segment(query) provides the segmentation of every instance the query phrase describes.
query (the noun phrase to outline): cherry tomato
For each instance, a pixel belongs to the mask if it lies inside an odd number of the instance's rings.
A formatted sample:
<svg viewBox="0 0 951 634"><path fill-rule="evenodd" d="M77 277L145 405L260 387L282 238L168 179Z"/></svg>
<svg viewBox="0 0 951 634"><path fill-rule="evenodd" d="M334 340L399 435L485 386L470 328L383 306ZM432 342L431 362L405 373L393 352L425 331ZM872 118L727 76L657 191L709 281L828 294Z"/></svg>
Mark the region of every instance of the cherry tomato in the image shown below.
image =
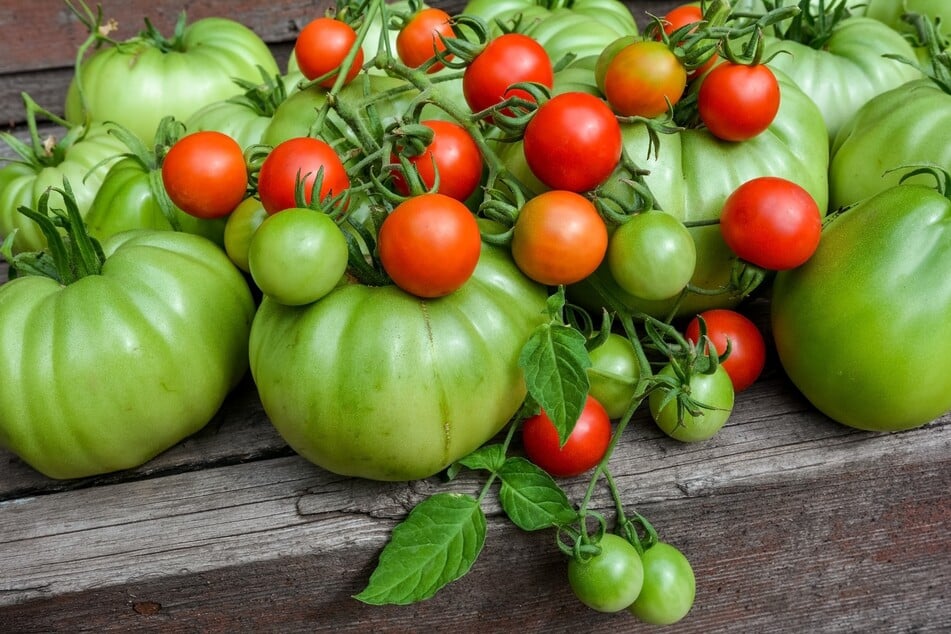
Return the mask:
<svg viewBox="0 0 951 634"><path fill-rule="evenodd" d="M686 69L669 47L661 42L645 40L632 43L620 50L609 63L605 71L604 82L604 94L613 111L623 116L654 117L665 113L681 99L686 86Z"/></svg>
<svg viewBox="0 0 951 634"><path fill-rule="evenodd" d="M163 160L161 171L164 186L172 202L186 213L201 218L219 218L228 215L245 198L248 182L248 174L241 146L228 135L214 131L202 131L186 135L173 144Z"/></svg>
<svg viewBox="0 0 951 634"><path fill-rule="evenodd" d="M781 96L778 82L772 71L765 64L747 65L724 62L711 70L704 76L697 95L697 108L699 117L710 133L720 139L728 141L741 141L753 138L768 128L778 112Z"/></svg>
<svg viewBox="0 0 951 634"><path fill-rule="evenodd" d="M720 229L725 242L738 257L760 267L770 270L782 270L794 268L806 262L816 250L821 236L822 222L821 211L812 196L798 184L779 177L765 176L752 179L739 186L725 201L720 218Z"/></svg>
<svg viewBox="0 0 951 634"><path fill-rule="evenodd" d="M762 372L766 357L766 345L760 329L749 319L738 312L728 309L710 309L693 318L688 324L685 330L685 338L696 344L700 338L700 317L704 321L707 335L719 355L725 354L728 341L730 345L730 354L721 364L731 378L735 392L740 392L752 385Z"/></svg>
<svg viewBox="0 0 951 634"><path fill-rule="evenodd" d="M427 7L414 14L398 33L396 39L396 50L401 61L409 67L417 68L435 56L436 51L442 51L446 49L439 36L450 38L454 36L450 20L450 14L440 9L431 7ZM443 63L436 62L426 70L431 73L443 68Z"/></svg>
<svg viewBox="0 0 951 634"><path fill-rule="evenodd" d="M523 424L522 437L525 450L529 460L555 477L573 477L585 472L597 465L603 457L610 443L612 433L612 429L609 417L603 406L595 399L589 395L581 414L565 444L561 445L557 429L547 414L543 411L526 419Z"/></svg>
<svg viewBox="0 0 951 634"><path fill-rule="evenodd" d="M463 75L463 93L465 100L473 112L480 112L498 104L506 98L516 96L530 100L530 96L526 91L518 89L508 89L512 84L522 82L536 82L551 88L555 79L551 61L545 49L535 40L527 35L516 33L506 33L491 40L486 46L466 68Z"/></svg>
<svg viewBox="0 0 951 634"><path fill-rule="evenodd" d="M619 52L629 45L641 40L639 35L624 35L612 41L602 50L597 59L595 65L595 79L596 85L601 94L604 95L604 78L608 67L611 61Z"/></svg>
<svg viewBox="0 0 951 634"><path fill-rule="evenodd" d="M663 31L669 36L679 29L692 24L700 22L704 19L701 7L696 4L685 4L671 9L662 19L663 27ZM700 66L688 72L688 79L704 73L716 63L718 56L714 54ZM692 29L689 33L693 33L696 29Z"/></svg>
<svg viewBox="0 0 951 634"><path fill-rule="evenodd" d="M512 255L519 269L533 280L548 285L570 284L581 280L595 271L603 259L608 246L608 235L606 225L592 202L577 193L561 190L549 190L530 199L523 206L514 225L511 244Z"/></svg>
<svg viewBox="0 0 951 634"><path fill-rule="evenodd" d="M648 211L635 215L617 228L610 238L607 254L608 266L612 276L619 286L630 294L649 300L663 300L674 296L682 291L694 274L696 263L696 245L688 229L675 217L662 211Z"/></svg>
<svg viewBox="0 0 951 634"><path fill-rule="evenodd" d="M311 203L312 191L319 171L322 179L319 191L319 196L321 200L331 196L339 195L349 188L350 182L345 167L334 149L326 142L310 137L295 137L287 140L275 146L262 163L258 177L258 192L265 209L272 214L282 210L297 207L296 192L298 178L303 179L305 203Z"/></svg>
<svg viewBox="0 0 951 634"><path fill-rule="evenodd" d="M250 272L248 260L248 254L250 243L254 233L268 215L259 199L252 197L248 197L240 203L228 217L225 225L223 239L225 251L234 264L244 272Z"/></svg>
<svg viewBox="0 0 951 634"><path fill-rule="evenodd" d="M248 254L249 267L252 278L262 293L285 305L302 305L316 301L331 291L340 281L346 270L348 262L348 245L342 231L328 215L316 210L305 208L292 208L267 217L256 230L251 238Z"/></svg>
<svg viewBox="0 0 951 634"><path fill-rule="evenodd" d="M589 351L589 356L592 364L587 370L589 381L589 393L604 406L610 418L615 419L619 418L626 412L632 401L640 374L640 366L632 343L627 337L611 332L599 346Z"/></svg>
<svg viewBox="0 0 951 634"><path fill-rule="evenodd" d="M667 625L675 623L684 618L690 610L695 598L696 584L694 572L688 560L679 549L665 542L657 542L641 554L644 576L641 592L629 609L632 614L643 622L656 625Z"/></svg>
<svg viewBox="0 0 951 634"><path fill-rule="evenodd" d="M619 162L623 143L621 128L610 108L599 98L583 92L566 92L552 98L541 105L525 128L523 142L524 157L532 173L550 188L581 192L592 190L609 177Z"/></svg>
<svg viewBox="0 0 951 634"><path fill-rule="evenodd" d="M343 21L328 17L319 17L310 22L300 31L295 44L294 53L300 70L308 80L313 80L335 70L339 70L345 59L357 41L357 33L352 27ZM359 49L353 62L347 73L344 83L349 83L358 73L364 61L363 49ZM336 81L337 72L318 83L322 87L331 88Z"/></svg>
<svg viewBox="0 0 951 634"><path fill-rule="evenodd" d="M600 612L617 612L630 607L641 591L644 573L643 566L640 555L633 545L625 539L612 533L605 533L597 544L601 549L599 553L586 560L572 558L568 565L568 575L569 583L576 597L587 606Z"/></svg>
<svg viewBox="0 0 951 634"><path fill-rule="evenodd" d="M722 366L718 365L715 371L710 374L695 372L690 375L689 384L690 397L701 406L697 416L685 410L682 421L678 417L678 409L676 400L671 400L664 404L666 392L660 389L652 391L648 398L649 411L657 426L667 435L682 442L698 442L710 439L724 426L732 411L734 403L734 392L730 376ZM672 377L676 376L670 363L660 370L660 374Z"/></svg>
<svg viewBox="0 0 951 634"><path fill-rule="evenodd" d="M398 205L385 219L380 227L377 245L380 259L384 269L398 287L419 297L432 298L448 295L463 285L471 276L477 265L481 248L481 236L476 218L462 202L443 194L428 193L410 198Z"/></svg>
<svg viewBox="0 0 951 634"><path fill-rule="evenodd" d="M439 176L438 192L464 202L476 189L482 177L483 165L482 156L478 146L466 129L454 122L435 120L421 122L434 131L432 141L423 153L410 158L410 163L414 165L427 188L432 188L435 183L437 172ZM406 195L410 192L401 172L394 172L394 187L399 194Z"/></svg>

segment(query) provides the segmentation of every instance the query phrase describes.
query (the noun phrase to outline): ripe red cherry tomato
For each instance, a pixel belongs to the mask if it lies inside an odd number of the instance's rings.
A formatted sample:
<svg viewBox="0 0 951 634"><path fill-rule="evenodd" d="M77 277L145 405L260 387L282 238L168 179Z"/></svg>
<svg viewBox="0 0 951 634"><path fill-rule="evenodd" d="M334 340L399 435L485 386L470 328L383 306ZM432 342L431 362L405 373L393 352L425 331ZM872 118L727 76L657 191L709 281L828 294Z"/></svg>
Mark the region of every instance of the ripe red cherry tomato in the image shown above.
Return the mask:
<svg viewBox="0 0 951 634"><path fill-rule="evenodd" d="M664 32L669 36L676 31L688 25L694 24L703 20L703 15L701 7L695 4L686 4L676 7L671 10L662 18L663 28ZM701 75L715 64L718 56L714 53L709 59L700 66L691 71L688 71L688 79ZM696 29L693 29L689 32L692 34Z"/></svg>
<svg viewBox="0 0 951 634"><path fill-rule="evenodd" d="M738 257L757 266L770 270L782 270L794 268L806 262L816 249L821 236L822 222L821 213L813 197L800 185L780 177L766 176L752 179L739 186L726 200L720 218L720 229L725 242Z"/></svg>
<svg viewBox="0 0 951 634"><path fill-rule="evenodd" d="M566 92L553 97L540 106L524 130L523 150L527 164L535 176L550 188L581 192L593 189L606 180L614 170L620 159L623 140L620 125L610 108L599 98L583 92Z"/></svg>
<svg viewBox="0 0 951 634"><path fill-rule="evenodd" d="M607 413L598 401L589 395L582 412L565 444L561 447L557 429L554 424L544 411L525 420L522 429L522 439L527 456L532 462L555 477L572 477L585 472L597 465L603 457L610 443L612 432L610 420Z"/></svg>
<svg viewBox="0 0 951 634"><path fill-rule="evenodd" d="M712 342L717 353L721 356L726 351L728 340L730 345L730 356L721 363L729 375L734 387L734 392L739 392L751 386L762 372L766 357L766 345L762 334L757 326L749 319L738 312L728 309L710 309L699 314L705 322L707 336ZM695 316L688 324L685 330L685 338L696 344L700 338L699 319Z"/></svg>
<svg viewBox="0 0 951 634"><path fill-rule="evenodd" d="M384 269L398 287L419 297L432 298L447 295L462 286L471 276L477 265L481 248L481 236L476 218L462 202L439 193L428 193L410 198L398 205L385 219L380 227L377 245L380 259Z"/></svg>
<svg viewBox="0 0 951 634"><path fill-rule="evenodd" d="M466 129L454 122L435 120L421 122L434 131L433 140L422 154L410 158L410 163L414 165L427 188L432 188L435 183L437 171L439 176L438 192L461 201L466 200L475 190L481 180L483 168L483 160L478 146ZM409 193L408 187L400 172L395 172L394 177L394 185L397 192L405 196Z"/></svg>
<svg viewBox="0 0 951 634"><path fill-rule="evenodd" d="M703 78L697 97L698 115L711 134L722 140L741 141L754 137L767 129L774 119L778 111L781 97L778 81L773 73L765 64L747 65L725 62L711 69Z"/></svg>
<svg viewBox="0 0 951 634"><path fill-rule="evenodd" d="M604 95L613 110L623 116L655 117L665 113L681 99L686 85L687 73L683 65L667 45L661 42L643 40L635 42L621 49L608 64L604 78Z"/></svg>
<svg viewBox="0 0 951 634"><path fill-rule="evenodd" d="M454 37L450 20L450 15L439 8L427 7L415 13L398 33L396 39L396 45L397 53L401 61L409 67L416 68L435 56L436 51L445 51L445 46L440 39L439 34L446 38ZM443 63L436 62L426 70L431 73L443 68Z"/></svg>
<svg viewBox="0 0 951 634"><path fill-rule="evenodd" d="M164 186L172 202L186 213L201 218L219 218L230 214L245 197L248 181L248 175L242 149L238 143L228 135L213 131L201 131L184 136L172 145L164 158L161 171Z"/></svg>
<svg viewBox="0 0 951 634"><path fill-rule="evenodd" d="M295 43L294 52L299 68L307 79L313 80L341 67L346 57L357 41L357 33L352 27L343 21L328 17L320 17L309 22L300 32ZM347 73L344 83L349 83L359 72L364 60L364 52L360 49ZM336 73L319 83L321 87L332 88L337 78Z"/></svg>
<svg viewBox="0 0 951 634"><path fill-rule="evenodd" d="M258 193L265 210L270 214L298 206L296 202L296 187L298 176L303 180L306 204L311 201L312 191L318 172L322 171L322 180L319 192L320 199L340 195L349 187L350 183L345 167L334 149L326 142L310 137L296 137L283 142L274 147L262 163L258 176Z"/></svg>
<svg viewBox="0 0 951 634"><path fill-rule="evenodd" d="M520 82L536 82L551 88L555 79L551 61L545 49L535 40L527 35L516 33L507 33L492 39L466 68L463 75L463 95L472 112L479 112L498 104L505 99L514 96L530 99L530 95L526 91L518 89L508 90L512 84Z"/></svg>

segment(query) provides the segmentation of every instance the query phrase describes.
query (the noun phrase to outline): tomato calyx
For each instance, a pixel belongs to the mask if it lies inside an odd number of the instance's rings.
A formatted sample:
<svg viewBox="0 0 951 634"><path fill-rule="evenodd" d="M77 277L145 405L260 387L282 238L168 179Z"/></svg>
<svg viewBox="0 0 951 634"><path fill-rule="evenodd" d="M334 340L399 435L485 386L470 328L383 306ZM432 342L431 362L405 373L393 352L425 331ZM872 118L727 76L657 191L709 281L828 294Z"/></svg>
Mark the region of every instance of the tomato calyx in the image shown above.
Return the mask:
<svg viewBox="0 0 951 634"><path fill-rule="evenodd" d="M852 11L848 5L847 0L830 0L826 3L798 2L799 11L784 25L777 23L774 28L776 36L783 40L798 42L816 50L821 50L827 43L837 25L846 19L852 17ZM764 0L764 5L769 12L783 7L783 0Z"/></svg>
<svg viewBox="0 0 951 634"><path fill-rule="evenodd" d="M951 95L951 40L947 39L938 28L936 23L928 16L915 13L904 13L901 18L914 28L915 47L926 49L930 64L923 64L900 55L889 54L883 56L909 65L918 69L938 85L944 93Z"/></svg>
<svg viewBox="0 0 951 634"><path fill-rule="evenodd" d="M19 157L19 161L37 170L47 167L55 167L63 162L67 150L86 135L90 124L74 125L42 107L30 96L25 92L21 95L24 105L25 119L30 135L30 146L8 132L0 132L0 139ZM41 139L38 132L37 115L42 115L50 121L67 129L66 133L59 141L51 135Z"/></svg>

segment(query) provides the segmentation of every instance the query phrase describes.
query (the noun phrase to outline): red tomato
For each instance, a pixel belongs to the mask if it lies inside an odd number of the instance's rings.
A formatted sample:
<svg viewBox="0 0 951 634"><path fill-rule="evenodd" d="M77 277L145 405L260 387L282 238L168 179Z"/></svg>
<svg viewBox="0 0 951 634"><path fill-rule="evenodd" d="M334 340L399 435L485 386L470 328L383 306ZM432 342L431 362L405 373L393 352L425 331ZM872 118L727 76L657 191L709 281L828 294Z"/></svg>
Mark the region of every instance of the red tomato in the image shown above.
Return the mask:
<svg viewBox="0 0 951 634"><path fill-rule="evenodd" d="M604 95L613 110L623 116L654 117L665 113L681 99L686 85L687 76L685 67L665 43L653 41L637 41L621 49L608 64L604 78Z"/></svg>
<svg viewBox="0 0 951 634"><path fill-rule="evenodd" d="M693 4L686 4L676 7L671 10L662 18L663 28L664 32L669 36L676 31L688 25L697 23L703 20L703 14L700 6ZM702 74L715 64L718 57L715 53L705 62L700 66L693 70L688 72L688 79ZM691 29L690 33L693 33L695 29Z"/></svg>
<svg viewBox="0 0 951 634"><path fill-rule="evenodd" d="M350 182L345 167L334 149L326 142L310 137L297 137L285 141L274 147L262 163L258 176L258 193L265 210L270 214L286 209L298 206L296 199L296 190L298 178L302 179L304 186L304 203L310 203L315 182L319 171L322 179L319 191L320 200L341 194L349 188Z"/></svg>
<svg viewBox="0 0 951 634"><path fill-rule="evenodd" d="M570 284L581 280L595 271L604 258L608 244L608 234L606 225L592 202L579 194L563 190L550 190L538 195L527 201L520 211L513 229L511 248L513 257L517 265L529 278L547 285Z"/></svg>
<svg viewBox="0 0 951 634"><path fill-rule="evenodd" d="M434 131L433 140L423 153L409 159L419 173L425 186L431 189L435 183L437 172L439 176L438 192L464 202L474 192L482 177L483 161L479 148L465 128L454 122L435 120L421 122ZM401 173L397 171L394 176L394 186L400 194L405 195L409 193L408 187Z"/></svg>
<svg viewBox="0 0 951 634"><path fill-rule="evenodd" d="M778 82L772 71L765 64L747 65L725 62L711 69L703 78L697 97L697 106L700 119L712 134L718 138L729 141L742 141L756 136L768 128L778 112L781 96Z"/></svg>
<svg viewBox="0 0 951 634"><path fill-rule="evenodd" d="M420 297L433 298L447 295L460 287L469 279L477 265L481 248L481 237L477 221L468 208L460 201L438 193L429 193L410 198L398 205L385 219L380 227L377 246L380 259L385 271L400 289Z"/></svg>
<svg viewBox="0 0 951 634"><path fill-rule="evenodd" d="M797 267L809 259L818 246L822 227L821 213L816 202L806 190L794 182L778 177L766 176L752 179L739 186L726 200L720 218L720 228L725 242L738 257L757 266L770 270L782 270Z"/></svg>
<svg viewBox="0 0 951 634"><path fill-rule="evenodd" d="M601 404L589 395L582 412L565 444L561 446L557 428L544 411L525 420L522 429L522 438L527 458L554 477L573 477L591 469L601 461L610 443L612 432L610 420L607 413Z"/></svg>
<svg viewBox="0 0 951 634"><path fill-rule="evenodd" d="M516 96L529 99L530 95L521 89L508 90L512 84L520 82L536 82L551 88L553 84L554 76L551 60L543 47L535 40L529 36L517 33L507 33L494 38L486 46L466 68L463 75L463 92L465 100L473 112L479 112L489 108L512 96Z"/></svg>
<svg viewBox="0 0 951 634"><path fill-rule="evenodd" d="M730 344L730 355L721 363L733 382L734 392L740 392L754 383L761 373L765 364L766 348L764 338L758 327L749 319L736 311L728 309L711 309L700 313L705 323L707 336L713 344L715 350L720 356L726 352L728 340ZM696 344L700 338L699 317L694 317L688 324L685 331L685 338Z"/></svg>
<svg viewBox="0 0 951 634"><path fill-rule="evenodd" d="M186 213L201 218L219 218L230 214L245 197L248 183L247 169L242 149L238 143L228 135L213 131L201 131L184 136L171 146L163 160L161 172L164 186L172 202Z"/></svg>
<svg viewBox="0 0 951 634"><path fill-rule="evenodd" d="M440 39L439 34L446 38L454 37L450 20L450 15L441 9L429 7L416 12L398 33L396 39L397 54L403 63L412 68L416 68L435 56L435 52L445 50L445 46ZM443 63L436 62L426 70L431 73L443 68Z"/></svg>
<svg viewBox="0 0 951 634"><path fill-rule="evenodd" d="M549 187L577 192L587 191L595 188L609 177L620 160L623 141L621 128L611 109L599 98L583 92L566 92L552 98L541 105L525 128L523 142L523 150L527 164L535 176Z"/></svg>
<svg viewBox="0 0 951 634"><path fill-rule="evenodd" d="M351 26L342 21L327 17L321 17L311 21L300 32L295 43L294 52L299 68L307 79L312 80L339 69L350 51L356 45L357 33ZM345 83L349 83L358 73L364 61L364 53L360 48L346 76ZM318 84L323 87L331 88L336 80L338 74L335 73Z"/></svg>

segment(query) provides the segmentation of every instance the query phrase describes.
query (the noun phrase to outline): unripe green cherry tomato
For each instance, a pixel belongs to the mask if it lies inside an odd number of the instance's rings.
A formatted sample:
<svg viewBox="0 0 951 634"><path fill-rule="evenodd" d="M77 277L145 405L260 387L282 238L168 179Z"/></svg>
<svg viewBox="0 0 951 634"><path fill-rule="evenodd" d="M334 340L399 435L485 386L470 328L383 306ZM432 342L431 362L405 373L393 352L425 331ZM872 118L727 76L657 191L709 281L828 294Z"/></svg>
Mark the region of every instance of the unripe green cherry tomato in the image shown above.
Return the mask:
<svg viewBox="0 0 951 634"><path fill-rule="evenodd" d="M252 237L254 233L268 215L261 202L257 198L248 197L238 205L228 217L224 230L224 247L227 254L234 264L244 272L249 273L248 253Z"/></svg>
<svg viewBox="0 0 951 634"><path fill-rule="evenodd" d="M610 418L617 419L623 415L630 405L640 376L640 369L633 345L629 339L617 333L610 333L603 343L588 353L592 364L587 370L589 381L589 394L603 405Z"/></svg>
<svg viewBox="0 0 951 634"><path fill-rule="evenodd" d="M327 214L307 208L292 208L268 216L257 229L251 239L248 254L249 269L253 280L264 294L285 305L302 305L312 303L329 293L340 281L346 271L348 260L348 245L342 231Z"/></svg>
<svg viewBox="0 0 951 634"><path fill-rule="evenodd" d="M646 550L641 556L644 573L644 579L640 594L629 608L630 612L643 622L656 625L667 625L675 623L684 618L691 608L695 598L696 583L694 573L689 562L680 550L666 542L658 542Z"/></svg>
<svg viewBox="0 0 951 634"><path fill-rule="evenodd" d="M683 223L672 215L658 211L649 211L635 215L615 230L610 239L606 257L611 274L619 286L628 293L646 300L662 300L675 296L683 290L694 274L697 256L695 243L689 231Z"/></svg>
<svg viewBox="0 0 951 634"><path fill-rule="evenodd" d="M661 407L666 392L662 390L654 390L648 398L650 412L658 427L667 435L682 442L696 442L709 439L721 429L731 414L735 396L733 386L729 375L721 364L712 374L693 372L689 379L690 395L696 402L705 406L700 408L700 414L696 416L686 411L681 422L678 418L678 408L675 400L671 400ZM672 366L668 364L659 373L669 376L675 376Z"/></svg>
<svg viewBox="0 0 951 634"><path fill-rule="evenodd" d="M574 557L569 561L568 568L569 583L576 597L587 606L600 612L618 612L631 606L642 590L644 571L640 555L632 544L622 537L611 533L605 533L598 544L602 551L584 562Z"/></svg>

